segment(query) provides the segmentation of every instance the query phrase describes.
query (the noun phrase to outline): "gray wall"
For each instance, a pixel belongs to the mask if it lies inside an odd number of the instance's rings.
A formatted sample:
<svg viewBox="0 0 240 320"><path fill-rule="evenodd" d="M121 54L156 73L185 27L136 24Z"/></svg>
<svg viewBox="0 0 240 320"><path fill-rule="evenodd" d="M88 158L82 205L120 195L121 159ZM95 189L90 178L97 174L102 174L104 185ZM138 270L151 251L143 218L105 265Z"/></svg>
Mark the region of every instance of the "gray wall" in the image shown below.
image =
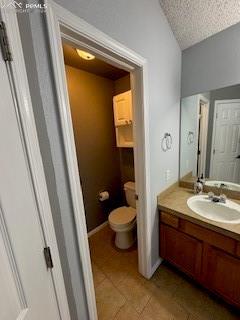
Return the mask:
<svg viewBox="0 0 240 320"><path fill-rule="evenodd" d="M98 226L102 223L107 220L109 212L117 207L123 205L122 200L121 175L120 166L119 151L116 145L113 110L114 81L68 66L66 66L66 72L73 124L78 163L83 191L85 211L88 231L90 231ZM103 202L99 202L98 197L99 191L107 190L110 195L110 199Z"/></svg>
<svg viewBox="0 0 240 320"><path fill-rule="evenodd" d="M240 84L235 86L226 87L221 89L211 91L210 96L209 120L208 127L208 136L207 147L206 168L206 176L209 177L210 163L211 157L212 137L213 130L214 110L214 106L215 100L234 99L240 99Z"/></svg>
<svg viewBox="0 0 240 320"><path fill-rule="evenodd" d="M240 83L240 23L235 25L201 42L183 51L182 58L182 97L189 96L198 93L217 89L228 86L235 85Z"/></svg>
<svg viewBox="0 0 240 320"><path fill-rule="evenodd" d="M57 0L57 3L74 13L110 36L141 55L148 60L149 100L150 170L150 185L152 233L151 235L152 243L151 264L155 264L159 257L159 236L157 202L157 195L178 179L179 145L179 123L181 52L167 21L162 11L158 0L134 0L130 1L124 0L92 0ZM63 152L62 137L59 125L59 118L55 93L45 19L41 14L35 12L30 14L30 24L25 24L26 14L20 14L20 31L22 35L23 45L27 69L40 143L48 185L55 222L56 229L61 225L62 230L55 230L62 241L58 243L61 254L65 245L68 262L63 261L70 276L64 273L65 280L69 288L68 297L71 304L72 319L88 319L84 295L81 262L78 255L78 248L76 240L76 232L73 219L73 213L69 191L69 182L66 175L66 164ZM171 132L173 139L172 151L166 152L161 151L161 140L165 132ZM171 180L165 181L165 172L168 168L171 173ZM75 301L72 301L71 290ZM56 201L56 208L52 205Z"/></svg>

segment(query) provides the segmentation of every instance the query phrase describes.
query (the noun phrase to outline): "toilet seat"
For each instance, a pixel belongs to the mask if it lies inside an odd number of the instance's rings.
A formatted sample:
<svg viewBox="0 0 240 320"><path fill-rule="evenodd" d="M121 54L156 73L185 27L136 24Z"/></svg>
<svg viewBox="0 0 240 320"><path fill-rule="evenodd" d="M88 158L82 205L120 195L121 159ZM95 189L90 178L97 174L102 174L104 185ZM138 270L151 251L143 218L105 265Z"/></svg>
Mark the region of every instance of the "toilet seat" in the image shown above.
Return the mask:
<svg viewBox="0 0 240 320"><path fill-rule="evenodd" d="M118 229L125 228L133 223L135 223L136 214L136 210L135 208L123 206L116 209L111 212L108 219L110 224L114 227Z"/></svg>

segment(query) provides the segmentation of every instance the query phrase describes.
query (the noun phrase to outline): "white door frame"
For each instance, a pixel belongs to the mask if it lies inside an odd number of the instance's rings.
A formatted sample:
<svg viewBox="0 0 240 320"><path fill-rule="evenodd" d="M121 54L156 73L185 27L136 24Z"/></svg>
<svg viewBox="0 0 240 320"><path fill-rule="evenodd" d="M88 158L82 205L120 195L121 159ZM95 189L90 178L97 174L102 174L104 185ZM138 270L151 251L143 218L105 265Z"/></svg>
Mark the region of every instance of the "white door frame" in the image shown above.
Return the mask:
<svg viewBox="0 0 240 320"><path fill-rule="evenodd" d="M207 108L207 116L205 120L206 121L206 123L204 123L205 127L207 128L205 131L202 131L202 130L200 131L200 136L199 136L199 121L198 121L198 139L201 139L201 140L204 139L206 141L206 145L205 147L206 149L204 153L202 152L202 148L201 148L201 165L203 163L203 167L206 168L206 150L207 150L208 118L209 117L209 105L210 105L210 103L209 100L206 97L200 94L198 95L198 116L200 114L200 104L201 104L201 102L206 105L206 108ZM197 158L197 161L199 160L199 158ZM198 150L197 150L197 154L198 154ZM201 138L200 136L202 136L202 139ZM197 145L197 148L198 148L198 145ZM197 175L198 175L198 172L197 172Z"/></svg>
<svg viewBox="0 0 240 320"><path fill-rule="evenodd" d="M228 99L226 100L215 100L214 105L214 116L213 125L212 136L211 153L210 167L209 178L211 178L211 172L212 174L213 170L213 168L214 160L213 162L214 156L214 147L215 143L216 125L217 109L217 105L223 103L229 103L233 102L240 103L240 99ZM213 180L215 178L213 177L212 177Z"/></svg>
<svg viewBox="0 0 240 320"><path fill-rule="evenodd" d="M71 43L82 45L89 50L114 65L131 72L131 84L133 95L134 137L136 142L134 150L135 166L136 192L139 196L137 221L138 231L138 252L139 272L147 278L150 278L152 274L151 251L151 216L150 201L151 197L150 193L149 144L148 98L148 85L147 60L108 36L89 24L52 1L47 1L48 6L47 13L47 21L55 83L56 86L61 123L69 179L73 204L78 241L87 298L88 308L91 320L97 319L93 281L87 234L86 223L83 201L82 192L80 184L70 108L68 96L67 85L62 48L62 37Z"/></svg>
<svg viewBox="0 0 240 320"><path fill-rule="evenodd" d="M20 35L17 18L15 11L6 9L1 5L0 15L5 24L8 36L8 39L13 60L10 62L6 62L9 77L12 81L11 85L16 99L16 111L18 115L19 125L22 131L22 136L30 171L31 179L34 192L39 215L41 222L45 244L50 247L54 265L54 269L50 270L55 290L56 298L59 308L61 319L70 320L70 316L67 298L56 238L51 210L45 177L36 128L33 112L25 65ZM0 0L0 4L4 3Z"/></svg>

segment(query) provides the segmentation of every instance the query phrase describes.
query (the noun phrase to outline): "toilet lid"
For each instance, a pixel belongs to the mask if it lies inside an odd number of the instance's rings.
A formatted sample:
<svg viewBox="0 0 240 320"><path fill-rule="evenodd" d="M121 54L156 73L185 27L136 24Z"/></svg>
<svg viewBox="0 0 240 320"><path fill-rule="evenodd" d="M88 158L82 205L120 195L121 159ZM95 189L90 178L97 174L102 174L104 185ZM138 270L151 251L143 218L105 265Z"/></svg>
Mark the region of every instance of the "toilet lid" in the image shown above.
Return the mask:
<svg viewBox="0 0 240 320"><path fill-rule="evenodd" d="M136 210L135 208L123 206L124 207L120 207L112 211L109 216L109 222L115 225L125 225L130 223L135 219L136 215Z"/></svg>

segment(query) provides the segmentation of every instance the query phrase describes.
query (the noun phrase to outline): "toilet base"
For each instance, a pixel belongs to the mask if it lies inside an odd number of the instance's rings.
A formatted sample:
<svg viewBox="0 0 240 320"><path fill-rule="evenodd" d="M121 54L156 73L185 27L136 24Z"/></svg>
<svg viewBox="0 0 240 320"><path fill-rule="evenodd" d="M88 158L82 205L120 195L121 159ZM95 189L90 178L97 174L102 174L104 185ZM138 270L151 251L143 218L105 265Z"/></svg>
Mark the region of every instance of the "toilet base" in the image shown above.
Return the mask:
<svg viewBox="0 0 240 320"><path fill-rule="evenodd" d="M120 232L116 232L115 237L115 244L117 248L122 249L129 249L134 244L136 240L136 236L134 230L130 230L128 231Z"/></svg>

